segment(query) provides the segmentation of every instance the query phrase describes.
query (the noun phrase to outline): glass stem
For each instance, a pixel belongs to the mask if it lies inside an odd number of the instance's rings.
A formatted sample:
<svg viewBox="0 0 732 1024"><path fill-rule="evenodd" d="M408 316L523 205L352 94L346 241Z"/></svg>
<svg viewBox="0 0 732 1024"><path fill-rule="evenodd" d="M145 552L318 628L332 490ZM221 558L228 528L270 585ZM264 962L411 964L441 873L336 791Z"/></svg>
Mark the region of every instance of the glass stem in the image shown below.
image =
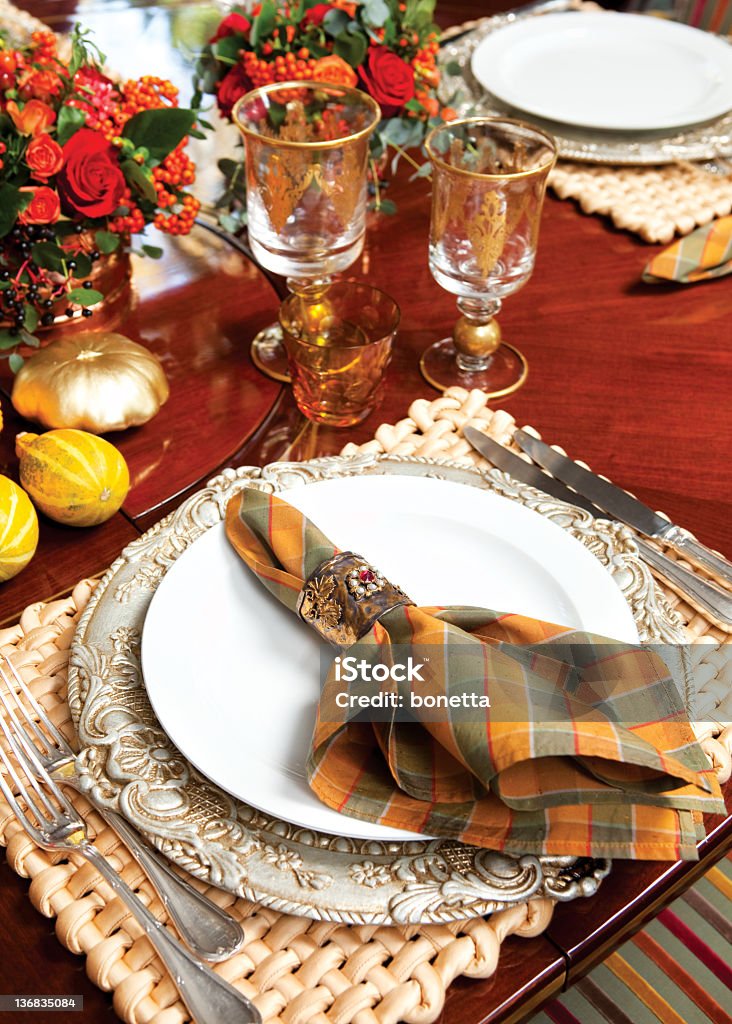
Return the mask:
<svg viewBox="0 0 732 1024"><path fill-rule="evenodd" d="M478 299L461 297L457 301L457 305L463 317L470 327L474 328L476 332L481 328L485 328L500 311L502 304L500 299ZM457 355L456 360L458 366L463 372L472 373L486 371L490 366L495 345L484 355L462 351L456 338Z"/></svg>
<svg viewBox="0 0 732 1024"><path fill-rule="evenodd" d="M290 277L286 278L287 287L301 302L299 319L301 327L301 336L305 339L309 338L314 341L321 337L324 321L329 312L329 305L325 297L332 282L332 277L325 275L317 278L294 278Z"/></svg>

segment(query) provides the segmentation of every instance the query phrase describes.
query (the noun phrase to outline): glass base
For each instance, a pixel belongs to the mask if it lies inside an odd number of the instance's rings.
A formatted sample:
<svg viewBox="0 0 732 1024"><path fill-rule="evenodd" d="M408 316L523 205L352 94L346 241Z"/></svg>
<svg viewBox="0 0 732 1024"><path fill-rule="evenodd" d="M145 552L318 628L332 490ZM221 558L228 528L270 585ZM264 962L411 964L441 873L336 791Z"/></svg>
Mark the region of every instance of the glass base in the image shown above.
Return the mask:
<svg viewBox="0 0 732 1024"><path fill-rule="evenodd" d="M263 329L256 335L251 344L251 357L256 367L267 376L282 383L290 383L291 379L289 373L287 353L284 343L282 329L279 323L275 323Z"/></svg>
<svg viewBox="0 0 732 1024"><path fill-rule="evenodd" d="M525 356L512 346L503 341L493 354L488 368L484 371L470 372L462 371L457 364L457 352L452 338L446 338L431 346L424 352L420 360L420 371L429 384L441 391L453 386L459 386L468 390L477 389L485 391L489 397L501 397L512 393L522 386L528 375L528 363Z"/></svg>

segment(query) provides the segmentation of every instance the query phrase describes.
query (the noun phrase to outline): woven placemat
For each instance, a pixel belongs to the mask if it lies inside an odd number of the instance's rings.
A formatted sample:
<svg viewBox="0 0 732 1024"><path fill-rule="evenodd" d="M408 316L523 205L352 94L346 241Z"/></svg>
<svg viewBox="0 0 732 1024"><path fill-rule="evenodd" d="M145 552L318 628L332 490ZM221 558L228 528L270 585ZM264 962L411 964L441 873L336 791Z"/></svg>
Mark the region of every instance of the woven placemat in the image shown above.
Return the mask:
<svg viewBox="0 0 732 1024"><path fill-rule="evenodd" d="M519 904L485 919L421 927L345 926L277 913L190 878L191 883L242 922L246 938L240 952L214 969L254 1001L266 1024L429 1024L441 1014L447 989L456 977L488 978L496 971L502 942L509 934L530 938L542 933L552 918L553 902L542 898ZM0 844L7 847L7 862L18 875L31 879L29 897L38 911L56 919L56 934L63 945L74 953L86 955L86 970L93 983L103 990L114 992L114 1010L128 1024L183 1024L192 1021L166 971L143 932L110 887L84 858L41 851L22 829L4 800L0 798ZM87 603L95 583L80 581L69 598L27 607L16 625L0 630L0 653L9 659L57 726L73 744L74 731L66 699L68 652L78 618ZM89 825L97 846L161 921L167 921L166 911L138 865L84 797L67 792Z"/></svg>
<svg viewBox="0 0 732 1024"><path fill-rule="evenodd" d="M554 167L548 183L560 199L575 199L584 213L609 216L616 227L633 232L649 243L670 243L676 235L683 236L718 217L726 215L732 211L732 175L713 174L694 164L680 163L653 168L637 167L611 167L563 162Z"/></svg>

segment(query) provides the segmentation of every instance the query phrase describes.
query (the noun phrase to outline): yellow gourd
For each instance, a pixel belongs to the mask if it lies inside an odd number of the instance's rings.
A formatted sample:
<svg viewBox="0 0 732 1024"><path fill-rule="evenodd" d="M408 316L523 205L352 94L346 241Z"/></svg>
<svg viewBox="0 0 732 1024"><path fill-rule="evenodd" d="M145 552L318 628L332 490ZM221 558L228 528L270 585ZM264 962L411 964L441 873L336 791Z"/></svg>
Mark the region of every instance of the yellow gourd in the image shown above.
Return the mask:
<svg viewBox="0 0 732 1024"><path fill-rule="evenodd" d="M15 483L7 477L0 475L0 582L4 582L17 574L28 564L36 550L39 535L38 520L35 510L27 494Z"/></svg>
<svg viewBox="0 0 732 1024"><path fill-rule="evenodd" d="M20 433L16 439L16 453L20 461L20 480L37 508L55 521L74 526L89 526L105 522L121 507L129 489L129 472L122 454L106 440L84 431L69 429L57 429L44 434Z"/></svg>

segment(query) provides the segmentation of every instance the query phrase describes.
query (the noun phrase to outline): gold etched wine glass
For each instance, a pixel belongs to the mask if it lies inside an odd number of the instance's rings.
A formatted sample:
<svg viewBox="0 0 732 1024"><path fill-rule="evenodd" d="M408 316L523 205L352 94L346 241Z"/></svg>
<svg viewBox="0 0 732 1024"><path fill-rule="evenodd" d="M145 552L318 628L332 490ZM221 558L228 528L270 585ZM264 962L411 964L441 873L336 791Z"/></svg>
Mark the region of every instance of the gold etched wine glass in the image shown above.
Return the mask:
<svg viewBox="0 0 732 1024"><path fill-rule="evenodd" d="M437 342L423 353L419 366L426 380L441 391L453 385L481 389L494 397L511 393L522 385L529 371L526 359L514 346L501 341L501 330L495 318L505 297L523 287L533 271L547 177L556 160L556 143L550 135L524 122L498 118L468 118L434 128L425 143L432 166L432 201L429 250L429 268L438 285L456 295L461 315L450 337Z"/></svg>
<svg viewBox="0 0 732 1024"><path fill-rule="evenodd" d="M308 303L323 305L332 276L348 268L362 252L365 232L369 139L380 119L380 107L371 97L358 89L314 81L294 81L267 85L247 93L234 105L233 118L245 138L247 213L249 243L255 259L267 269L285 277L289 289ZM259 333L252 345L252 359L265 374L288 382L287 354L278 324Z"/></svg>

